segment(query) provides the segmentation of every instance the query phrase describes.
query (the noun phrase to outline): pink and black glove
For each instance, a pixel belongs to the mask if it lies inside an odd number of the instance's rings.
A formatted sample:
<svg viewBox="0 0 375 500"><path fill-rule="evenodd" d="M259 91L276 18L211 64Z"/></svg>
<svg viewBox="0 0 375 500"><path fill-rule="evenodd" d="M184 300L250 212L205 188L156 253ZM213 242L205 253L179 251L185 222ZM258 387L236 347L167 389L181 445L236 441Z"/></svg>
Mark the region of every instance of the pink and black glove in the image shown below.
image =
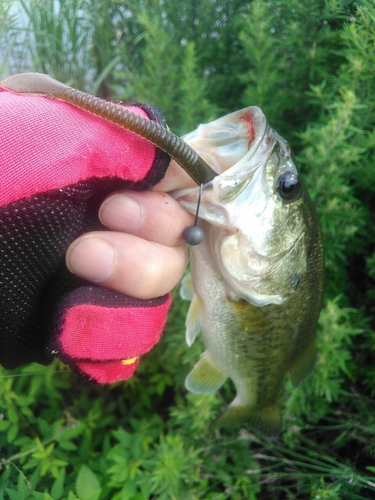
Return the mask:
<svg viewBox="0 0 375 500"><path fill-rule="evenodd" d="M34 361L46 365L56 356L71 366L74 370L99 383L112 383L132 376L142 355L150 350L160 338L170 303L169 295L149 300L138 300L92 284L69 273L64 259L67 248L82 233L103 228L97 218L98 207L111 191L124 189L145 190L151 188L164 177L170 158L145 140L130 132L64 102L40 96L19 95L0 88L0 364L9 369ZM131 106L133 111L165 125L165 121L158 111L147 105Z"/></svg>

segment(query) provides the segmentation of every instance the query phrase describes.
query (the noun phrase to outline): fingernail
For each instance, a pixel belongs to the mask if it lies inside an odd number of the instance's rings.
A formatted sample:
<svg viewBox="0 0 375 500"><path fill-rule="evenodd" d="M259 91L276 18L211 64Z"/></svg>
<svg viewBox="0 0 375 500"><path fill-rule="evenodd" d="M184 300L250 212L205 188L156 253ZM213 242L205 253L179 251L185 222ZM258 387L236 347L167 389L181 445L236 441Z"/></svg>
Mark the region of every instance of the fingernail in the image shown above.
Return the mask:
<svg viewBox="0 0 375 500"><path fill-rule="evenodd" d="M141 222L142 214L142 206L135 198L124 193L119 193L110 197L104 201L100 209L99 216L101 221L111 229L125 231L130 231L138 228Z"/></svg>
<svg viewBox="0 0 375 500"><path fill-rule="evenodd" d="M80 277L95 282L104 282L110 275L113 268L115 257L114 248L107 242L101 238L91 236L81 238L71 246L67 254L67 266L70 271Z"/></svg>

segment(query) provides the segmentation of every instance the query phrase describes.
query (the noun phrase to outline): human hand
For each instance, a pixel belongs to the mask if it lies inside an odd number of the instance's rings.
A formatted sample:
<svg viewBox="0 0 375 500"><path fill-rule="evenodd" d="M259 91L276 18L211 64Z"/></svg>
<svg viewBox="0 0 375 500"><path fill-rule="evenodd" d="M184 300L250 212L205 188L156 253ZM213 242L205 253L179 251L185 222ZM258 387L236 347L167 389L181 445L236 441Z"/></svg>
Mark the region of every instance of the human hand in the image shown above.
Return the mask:
<svg viewBox="0 0 375 500"><path fill-rule="evenodd" d="M170 196L161 190L169 190L194 184L181 168L172 163L171 171L157 187L158 191L135 192L129 190L113 194L104 201L99 211L99 218L103 225L112 230L89 233L78 238L68 249L66 260L69 270L81 277L121 293L141 299L149 299L166 294L179 282L186 267L188 254L182 235L185 228L193 223L194 217L189 214Z"/></svg>
<svg viewBox="0 0 375 500"><path fill-rule="evenodd" d="M173 276L180 274L187 253L177 235L186 215L181 213L173 229L169 224L173 218L167 204L160 201L170 198L160 194L144 192L141 196L143 207L138 226L132 226L125 235L122 218L113 219L113 198L108 198L100 210L101 220L115 231L106 235L108 243L115 242L115 250L120 252L111 273L102 282L113 290L95 286L68 273L64 263L64 256L70 243L82 234L102 229L96 216L102 200L116 189L145 189L154 186L164 175L169 160L146 141L119 127L61 101L49 99L45 96L19 95L0 88L1 107L0 134L2 138L0 180L2 187L0 199L0 245L2 286L0 296L0 363L9 369L33 361L47 364L55 355L92 380L107 383L125 379L133 374L141 355L149 350L160 338L170 301L169 295L142 300L116 293L119 287L124 292L135 289L141 277L133 273L124 270L122 257L126 254L124 239L138 238L137 253L151 262L143 276L155 276L148 292L139 292L141 297L153 296L171 287L176 278L166 280L164 289L159 287L162 274L160 262L169 259ZM74 269L74 250L81 246L76 243L68 255L68 263ZM159 119L149 106L135 111ZM125 276L132 280L132 275L136 277L127 289L119 283ZM150 217L150 210L158 206L165 215ZM95 233L81 240L86 246ZM145 282L139 288L145 291L148 287ZM170 228L163 232L160 227Z"/></svg>

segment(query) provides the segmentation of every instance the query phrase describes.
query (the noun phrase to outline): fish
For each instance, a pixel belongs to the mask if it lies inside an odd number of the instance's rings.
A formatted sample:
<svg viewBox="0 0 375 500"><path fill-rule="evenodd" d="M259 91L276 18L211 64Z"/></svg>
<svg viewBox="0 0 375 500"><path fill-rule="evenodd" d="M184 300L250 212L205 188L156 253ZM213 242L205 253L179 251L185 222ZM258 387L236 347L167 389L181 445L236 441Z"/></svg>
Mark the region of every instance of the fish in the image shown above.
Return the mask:
<svg viewBox="0 0 375 500"><path fill-rule="evenodd" d="M205 394L217 391L229 377L234 383L236 395L226 410L215 422L218 427L246 423L265 437L274 438L281 434L282 424L279 397L286 375L290 377L293 386L298 387L313 371L317 355L316 340L316 328L322 304L324 284L324 255L321 231L315 209L302 179L289 143L270 127L261 109L254 105L200 126L182 138L219 174L203 186L177 190L172 194L186 210L195 214L199 200L199 224L205 235L203 242L191 249L191 274L184 278L181 289L182 297L191 301L186 320L186 341L190 347L201 331L205 350L185 380L185 386L189 391Z"/></svg>

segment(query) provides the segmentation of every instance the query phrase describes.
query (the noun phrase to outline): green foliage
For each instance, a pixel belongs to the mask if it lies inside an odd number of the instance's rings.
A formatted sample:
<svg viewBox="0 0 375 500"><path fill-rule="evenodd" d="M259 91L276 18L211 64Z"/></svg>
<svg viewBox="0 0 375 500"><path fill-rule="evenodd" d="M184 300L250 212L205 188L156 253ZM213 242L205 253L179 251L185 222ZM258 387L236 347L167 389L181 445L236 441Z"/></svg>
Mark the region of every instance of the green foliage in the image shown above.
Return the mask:
<svg viewBox="0 0 375 500"><path fill-rule="evenodd" d="M83 27L80 16L81 3L70 0L64 0L57 3L52 0L21 0L20 3L29 21L28 29L25 35L25 43L31 47L31 56L39 72L48 73L63 81L70 81L74 74L75 84L80 85L84 84L85 67L88 63L86 46L89 42L86 31Z"/></svg>
<svg viewBox="0 0 375 500"><path fill-rule="evenodd" d="M161 109L166 109L166 116L176 114L177 101L178 73L178 59L180 48L172 43L171 35L163 29L158 18L154 18L147 10L139 12L137 19L142 28L142 32L133 43L141 45L137 58L128 58L127 48L122 46L122 59L126 65L126 71L120 72L119 76L125 87L124 92L118 95L123 99L130 100L136 99L149 102L157 95L155 104Z"/></svg>
<svg viewBox="0 0 375 500"><path fill-rule="evenodd" d="M261 107L271 123L281 133L290 136L295 128L305 124L315 118L317 108L313 107L309 101L307 92L311 86L334 74L342 58L340 49L342 44L340 34L336 27L341 24L342 12L338 7L338 2L327 0L292 2L282 0L278 2L259 0L251 2L251 14L243 16L240 26L239 38L242 44L248 69L240 76L245 85L242 99L245 106L255 102ZM326 73L328 67L330 75Z"/></svg>
<svg viewBox="0 0 375 500"><path fill-rule="evenodd" d="M102 0L57 0L0 2L0 46L3 74L27 69L47 72L82 89L125 100L145 100L159 106L174 131L182 134L202 122L247 105L262 106L272 125L292 143L308 189L318 210L324 237L326 260L326 297L318 328L319 357L314 374L296 390L287 381L282 398L284 430L280 440L268 441L255 436L248 427L219 430L210 429L210 424L234 396L230 382L219 393L206 396L185 393L184 378L203 350L199 338L189 350L183 339L187 305L176 296L163 339L142 361L135 377L125 383L99 388L77 379L59 362L45 368L34 364L14 372L0 372L0 499L88 500L201 499L373 499L375 491L375 367L375 243L374 239L375 141L375 4L369 0L358 2L331 0L255 0L251 2L211 0L165 2L161 0Z"/></svg>
<svg viewBox="0 0 375 500"><path fill-rule="evenodd" d="M311 195L316 198L323 231L328 275L327 280L327 289L335 294L341 293L350 284L346 279L347 263L349 256L359 249L362 238L355 238L359 233L363 234L368 216L368 208L360 201L358 185L362 180L353 166L361 163L364 149L357 145L363 134L363 130L358 130L353 124L353 117L360 112L362 106L352 91L343 89L337 101L333 104L326 105L327 113L322 120L308 125L301 137L305 144L304 155L301 159L301 165L310 170L310 165L316 165L308 179ZM313 87L312 94L318 95L322 92L322 88Z"/></svg>
<svg viewBox="0 0 375 500"><path fill-rule="evenodd" d="M117 93L120 98L127 101L136 100L152 102L165 114L174 130L180 134L192 130L200 123L214 118L218 108L207 100L207 83L199 74L197 56L194 42L175 44L170 33L165 30L161 22L146 11L142 11L137 18L143 31L133 43L140 45L140 51L135 55L131 56L127 47L121 46L121 60L125 61L126 71L119 71L118 76L121 81L121 86L117 86ZM195 106L198 100L199 106Z"/></svg>
<svg viewBox="0 0 375 500"><path fill-rule="evenodd" d="M198 61L197 54L194 42L188 42L184 51L184 57L182 61L179 87L180 93L178 102L180 121L183 124L181 132L186 133L196 128L199 123L204 123L212 120L218 116L218 107L208 101L207 83L206 80L200 77L198 73ZM199 106L194 105L199 101Z"/></svg>
<svg viewBox="0 0 375 500"><path fill-rule="evenodd" d="M13 30L9 30L9 27L14 25L15 21L15 14L13 13L11 8L12 6L11 0L5 0L0 3L0 53L2 56L0 62L0 74L7 69L6 65L9 55L9 53L14 46L16 42L15 38L15 34Z"/></svg>

